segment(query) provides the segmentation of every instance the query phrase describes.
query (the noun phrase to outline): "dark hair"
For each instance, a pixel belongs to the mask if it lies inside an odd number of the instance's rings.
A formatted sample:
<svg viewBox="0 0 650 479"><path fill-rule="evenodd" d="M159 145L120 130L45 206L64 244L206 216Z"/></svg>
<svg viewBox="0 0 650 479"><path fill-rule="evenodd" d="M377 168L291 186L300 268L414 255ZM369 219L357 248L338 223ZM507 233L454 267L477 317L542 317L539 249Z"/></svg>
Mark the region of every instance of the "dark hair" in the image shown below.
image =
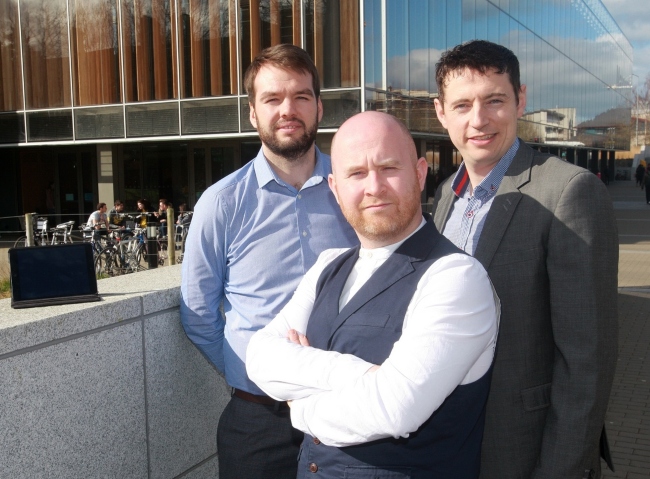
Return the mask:
<svg viewBox="0 0 650 479"><path fill-rule="evenodd" d="M97 210L99 210L105 206L106 206L106 203L102 202L101 202L97 204Z"/></svg>
<svg viewBox="0 0 650 479"><path fill-rule="evenodd" d="M119 199L118 199L114 201L114 206L124 205L123 204Z"/></svg>
<svg viewBox="0 0 650 479"><path fill-rule="evenodd" d="M244 87L248 95L248 100L250 104L254 104L255 98L255 92L254 85L255 79L261 68L266 65L270 65L285 70L289 70L306 74L310 74L312 78L312 86L316 100L320 95L320 81L318 72L311 58L306 51L301 48L291 44L280 44L262 50L253 60L245 72L244 81Z"/></svg>
<svg viewBox="0 0 650 479"><path fill-rule="evenodd" d="M499 74L506 73L514 89L516 105L519 101L518 93L521 89L519 62L515 54L506 47L484 40L473 40L457 46L443 53L436 65L436 81L438 89L439 101L444 104L444 91L445 83L450 74L468 69L484 74L491 70L495 70Z"/></svg>
<svg viewBox="0 0 650 479"><path fill-rule="evenodd" d="M168 199L161 198L160 200L159 198L159 203L161 203L166 206L170 205L169 204L167 200Z"/></svg>

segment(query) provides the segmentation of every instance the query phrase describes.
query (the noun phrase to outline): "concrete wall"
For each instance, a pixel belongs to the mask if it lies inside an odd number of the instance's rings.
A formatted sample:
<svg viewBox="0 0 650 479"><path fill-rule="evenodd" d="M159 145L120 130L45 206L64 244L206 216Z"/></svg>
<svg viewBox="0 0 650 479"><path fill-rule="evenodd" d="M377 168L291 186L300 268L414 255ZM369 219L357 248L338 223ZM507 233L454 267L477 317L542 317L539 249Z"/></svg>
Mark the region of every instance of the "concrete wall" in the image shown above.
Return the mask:
<svg viewBox="0 0 650 479"><path fill-rule="evenodd" d="M219 477L216 450L216 431L218 418L229 397L229 390L224 381L185 336L179 321L180 265L98 281L102 302L17 310L11 309L9 300L0 300L0 453L0 478L172 478L181 476L194 479Z"/></svg>

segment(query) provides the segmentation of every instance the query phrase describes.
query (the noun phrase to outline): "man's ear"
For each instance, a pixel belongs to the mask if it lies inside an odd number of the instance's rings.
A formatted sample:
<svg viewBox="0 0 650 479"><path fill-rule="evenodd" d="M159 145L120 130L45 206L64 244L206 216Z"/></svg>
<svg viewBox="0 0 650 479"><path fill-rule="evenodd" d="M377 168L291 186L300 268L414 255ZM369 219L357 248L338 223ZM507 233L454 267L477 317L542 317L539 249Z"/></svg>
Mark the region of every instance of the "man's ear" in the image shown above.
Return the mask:
<svg viewBox="0 0 650 479"><path fill-rule="evenodd" d="M317 100L317 112L318 123L320 123L322 119L323 115L323 108L320 96L319 96Z"/></svg>
<svg viewBox="0 0 650 479"><path fill-rule="evenodd" d="M256 116L254 105L249 102L249 108L250 110L249 119L252 125L255 129L257 129L257 125Z"/></svg>
<svg viewBox="0 0 650 479"><path fill-rule="evenodd" d="M445 116L444 107L442 103L439 99L434 99L434 104L438 119L441 123L443 127L443 128L447 129L447 125Z"/></svg>
<svg viewBox="0 0 650 479"><path fill-rule="evenodd" d="M423 191L425 184L428 171L428 164L425 158L422 157L417 160L416 166L416 170L419 184L420 188L420 191Z"/></svg>
<svg viewBox="0 0 650 479"><path fill-rule="evenodd" d="M329 174L328 177L328 184L338 204L340 205L336 188L336 182L334 177L333 174Z"/></svg>
<svg viewBox="0 0 650 479"><path fill-rule="evenodd" d="M526 85L521 85L520 91L518 94L517 117L520 118L522 117L525 111L527 100Z"/></svg>

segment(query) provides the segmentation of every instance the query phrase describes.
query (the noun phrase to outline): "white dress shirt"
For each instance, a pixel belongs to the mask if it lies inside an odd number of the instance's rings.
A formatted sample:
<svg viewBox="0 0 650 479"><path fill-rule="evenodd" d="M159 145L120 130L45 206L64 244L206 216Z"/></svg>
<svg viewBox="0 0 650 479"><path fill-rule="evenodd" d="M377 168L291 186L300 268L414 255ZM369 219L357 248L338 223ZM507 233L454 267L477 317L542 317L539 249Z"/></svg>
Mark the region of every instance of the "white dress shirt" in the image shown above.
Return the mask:
<svg viewBox="0 0 650 479"><path fill-rule="evenodd" d="M293 426L328 445L340 447L363 443L386 437L407 437L424 423L458 385L474 382L486 373L492 362L498 329L499 301L484 269L474 258L460 253L446 256L433 263L421 278L405 315L402 336L394 345L390 355L377 371L366 373L373 365L352 355L297 345L286 339L291 328L304 334L313 307L317 282L324 268L346 249L325 250L303 279L290 301L274 320L254 335L247 350L247 371L251 379L270 396L280 400L291 400L291 417ZM341 295L339 311L402 242L390 246L369 250L363 248Z"/></svg>

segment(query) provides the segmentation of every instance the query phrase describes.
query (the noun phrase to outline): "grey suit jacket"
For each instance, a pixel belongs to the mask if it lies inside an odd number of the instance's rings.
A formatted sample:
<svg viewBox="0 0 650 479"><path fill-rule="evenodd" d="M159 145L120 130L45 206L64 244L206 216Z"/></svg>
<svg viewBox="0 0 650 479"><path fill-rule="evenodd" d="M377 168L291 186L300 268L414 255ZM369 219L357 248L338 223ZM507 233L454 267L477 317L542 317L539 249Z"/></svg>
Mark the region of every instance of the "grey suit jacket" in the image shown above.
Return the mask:
<svg viewBox="0 0 650 479"><path fill-rule="evenodd" d="M617 356L617 294L618 238L611 200L603 183L591 172L551 156L537 152L521 142L520 147L499 188L485 222L475 255L487 270L502 304L500 327L491 390L488 399L480 478L489 479L531 478L548 479L580 479L584 477L600 477L599 440L603 427ZM442 233L455 198L448 179L437 191L434 206L434 222Z"/></svg>

